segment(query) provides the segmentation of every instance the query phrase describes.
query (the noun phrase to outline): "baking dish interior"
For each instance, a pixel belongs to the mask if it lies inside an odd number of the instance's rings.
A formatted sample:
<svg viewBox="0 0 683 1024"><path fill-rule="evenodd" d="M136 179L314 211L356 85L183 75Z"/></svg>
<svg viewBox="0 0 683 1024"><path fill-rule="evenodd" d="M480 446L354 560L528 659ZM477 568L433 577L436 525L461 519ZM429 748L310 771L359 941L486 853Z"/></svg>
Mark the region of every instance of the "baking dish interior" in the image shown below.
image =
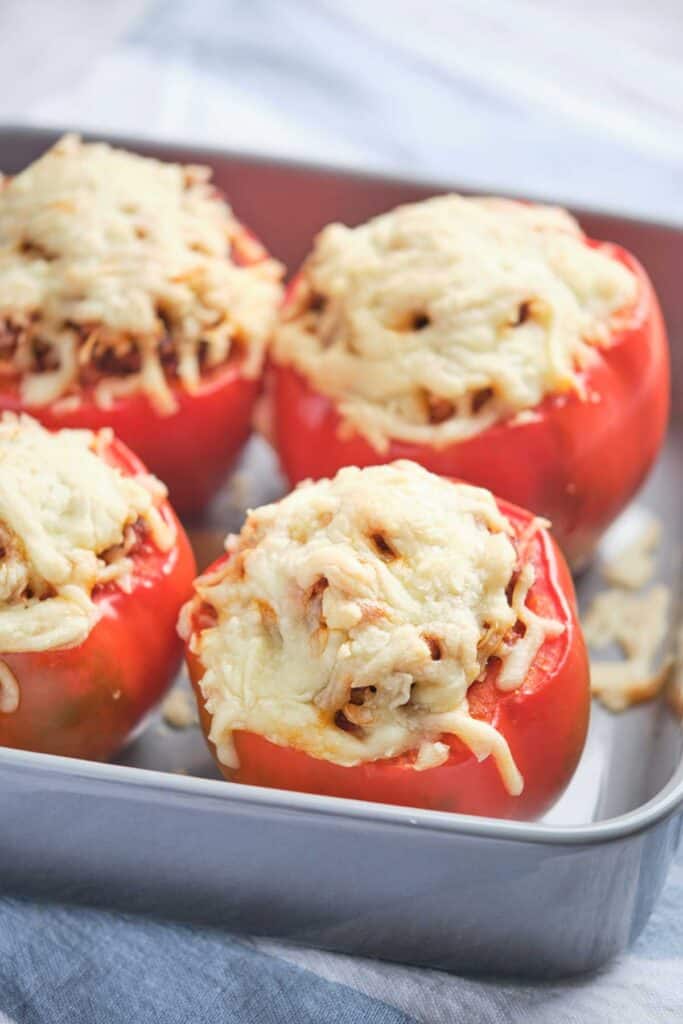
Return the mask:
<svg viewBox="0 0 683 1024"><path fill-rule="evenodd" d="M164 158L212 164L217 184L226 191L237 214L257 232L272 253L294 270L307 251L314 233L332 219L355 224L392 206L445 190L445 186L251 157L174 146L113 139L135 149ZM567 792L542 821L549 828L581 828L633 813L666 789L670 794L683 757L683 730L664 703L658 700L616 716L595 705L587 744L580 766ZM647 267L658 291L670 331L673 360L673 415L667 445L644 490L608 534L605 544L614 546L634 528L646 509L655 512L662 521L664 533L658 577L677 593L680 570L677 554L682 547L683 509L683 303L680 297L680 268L683 264L683 229L580 209L577 213L589 235L618 242L633 251ZM197 728L174 732L152 715L118 759L121 766L216 779L217 775ZM274 499L283 489L274 457L263 441L254 438L248 448L239 471L248 482L248 503L252 505ZM0 131L0 166L5 173L17 171L42 151L60 133L8 127ZM243 511L228 489L216 499L202 528L210 532L239 529ZM581 602L588 601L600 583L596 570L588 570L576 583ZM217 782L227 799L235 791ZM0 762L14 755L0 750ZM330 806L341 808L343 801L329 800ZM321 798L311 798L319 808Z"/></svg>

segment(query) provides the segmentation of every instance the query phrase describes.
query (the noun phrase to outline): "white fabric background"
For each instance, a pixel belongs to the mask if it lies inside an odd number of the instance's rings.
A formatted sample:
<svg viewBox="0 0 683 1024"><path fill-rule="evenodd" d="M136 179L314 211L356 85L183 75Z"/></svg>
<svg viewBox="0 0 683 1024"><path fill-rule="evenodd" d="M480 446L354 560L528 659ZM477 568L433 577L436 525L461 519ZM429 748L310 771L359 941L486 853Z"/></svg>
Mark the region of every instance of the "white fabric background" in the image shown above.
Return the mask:
<svg viewBox="0 0 683 1024"><path fill-rule="evenodd" d="M683 67L683 4L676 0L258 0L7 0L0 4L0 118L139 133L357 165L391 168L498 189L507 188L683 221Z"/></svg>

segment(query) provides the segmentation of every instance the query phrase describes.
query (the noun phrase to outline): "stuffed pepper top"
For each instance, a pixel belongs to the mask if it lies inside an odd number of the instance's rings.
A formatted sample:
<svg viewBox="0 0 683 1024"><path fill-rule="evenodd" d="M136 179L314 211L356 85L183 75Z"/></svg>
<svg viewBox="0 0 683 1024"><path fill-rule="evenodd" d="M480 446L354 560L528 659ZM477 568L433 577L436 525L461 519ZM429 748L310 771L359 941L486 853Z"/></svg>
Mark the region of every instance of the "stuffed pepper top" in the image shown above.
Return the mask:
<svg viewBox="0 0 683 1024"><path fill-rule="evenodd" d="M274 432L285 470L292 481L327 475L346 464L367 465L400 457L413 458L435 472L467 479L550 518L571 558L581 557L638 484L656 452L666 420L667 388L666 344L660 315L650 284L636 261L617 246L589 241L574 218L562 209L501 199L448 195L404 206L353 229L336 223L322 230L289 293L274 340Z"/></svg>
<svg viewBox="0 0 683 1024"><path fill-rule="evenodd" d="M252 511L240 535L229 538L227 557L196 582L196 598L184 609L180 626L189 643L189 662L210 737L225 773L241 781L480 813L529 815L551 800L568 779L582 746L589 701L585 655L572 608L571 586L541 522L526 513L499 505L488 491L444 480L407 461L369 469L345 468L332 480L303 485L278 503Z"/></svg>
<svg viewBox="0 0 683 1024"><path fill-rule="evenodd" d="M621 312L633 303L638 288L634 274L611 256L587 245L576 221L565 210L496 199L468 198L452 195L397 209L353 230L336 223L321 232L288 306L275 349L277 357L301 370L318 389L338 399L343 418L385 452L391 439L425 442L438 446L468 438L501 419L535 407L546 394L582 389L579 370L589 362L594 347L607 343Z"/></svg>
<svg viewBox="0 0 683 1024"><path fill-rule="evenodd" d="M0 198L0 406L30 410L52 426L100 426L107 422L163 476L173 476L157 436L163 434L166 446L175 444L168 431L189 434L208 416L213 432L231 433L217 410L217 398L233 417L233 431L244 435L262 363L263 349L279 303L281 269L239 223L212 182L208 168L167 163L67 136L19 175L4 180ZM175 460L184 463L183 448L176 445Z"/></svg>
<svg viewBox="0 0 683 1024"><path fill-rule="evenodd" d="M0 421L0 744L82 756L105 757L119 746L132 726L166 687L178 662L179 650L173 624L195 566L187 539L165 499L165 488L108 430L49 432L31 418L5 414Z"/></svg>

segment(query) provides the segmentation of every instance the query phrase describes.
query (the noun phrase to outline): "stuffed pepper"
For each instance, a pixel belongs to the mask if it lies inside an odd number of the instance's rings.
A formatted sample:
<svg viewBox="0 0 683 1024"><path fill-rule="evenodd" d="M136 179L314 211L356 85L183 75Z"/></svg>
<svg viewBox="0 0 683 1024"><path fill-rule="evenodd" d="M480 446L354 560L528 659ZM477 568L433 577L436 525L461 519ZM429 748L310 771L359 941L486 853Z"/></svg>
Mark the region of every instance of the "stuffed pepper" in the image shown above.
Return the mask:
<svg viewBox="0 0 683 1024"><path fill-rule="evenodd" d="M28 412L52 429L111 427L168 486L175 508L184 514L199 510L216 490L249 435L253 407L259 391L263 349L279 303L281 269L236 218L212 182L208 168L165 163L69 136L15 177L4 180L0 193L0 409Z"/></svg>
<svg viewBox="0 0 683 1024"><path fill-rule="evenodd" d="M449 195L402 207L353 229L334 223L323 230L290 289L273 346L272 414L274 436L285 471L292 482L329 475L345 464L367 465L408 457L439 473L471 481L547 517L574 566L584 562L602 532L638 488L661 446L668 413L668 357L663 321L651 283L634 257L618 246L588 239L572 216L562 209L498 199Z"/></svg>
<svg viewBox="0 0 683 1024"><path fill-rule="evenodd" d="M242 783L456 812L522 818L537 816L558 797L572 775L584 745L589 709L588 667L567 566L542 521L479 488L441 478L410 461L374 467L342 469L335 478L303 484L279 502L251 511L240 534L228 537L226 554L195 582L195 595L181 613L180 626L206 735L225 777Z"/></svg>
<svg viewBox="0 0 683 1024"><path fill-rule="evenodd" d="M113 754L169 684L183 655L175 630L176 617L196 571L188 541L165 497L165 488L109 430L49 432L29 417L5 413L0 422L0 745L70 756L103 759Z"/></svg>

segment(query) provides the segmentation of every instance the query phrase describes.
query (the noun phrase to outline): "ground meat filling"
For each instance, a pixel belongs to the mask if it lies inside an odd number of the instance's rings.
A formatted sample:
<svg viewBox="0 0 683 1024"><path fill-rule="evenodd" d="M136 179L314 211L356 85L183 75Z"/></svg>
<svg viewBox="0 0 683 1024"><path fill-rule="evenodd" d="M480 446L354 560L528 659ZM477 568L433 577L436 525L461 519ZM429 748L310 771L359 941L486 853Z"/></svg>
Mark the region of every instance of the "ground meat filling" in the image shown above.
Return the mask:
<svg viewBox="0 0 683 1024"><path fill-rule="evenodd" d="M44 600L53 596L55 592L53 587L38 576L32 576L18 540L18 539L0 523L0 603L7 605L18 604L35 599Z"/></svg>
<svg viewBox="0 0 683 1024"><path fill-rule="evenodd" d="M123 378L140 375L143 369L144 351L139 339L129 336L116 336L95 325L68 323L66 327L73 337L76 345L76 369L71 389L92 388L111 378ZM17 378L25 374L43 374L59 372L63 365L59 346L45 339L40 317L36 314L19 322L6 318L0 322L0 377ZM209 339L199 340L196 355L199 372L202 377L219 367L244 362L247 347L235 336L227 354L218 361L212 353ZM151 348L151 355L159 363L168 382L177 383L179 379L179 348L170 331L166 330ZM149 348L147 340L144 347Z"/></svg>
<svg viewBox="0 0 683 1024"><path fill-rule="evenodd" d="M21 543L0 524L0 605L17 605L35 600L42 601L55 597L55 587L31 573L21 552ZM92 596L96 595L101 588L116 580L124 590L128 589L125 572L120 571L130 566L130 560L138 554L150 538L148 525L142 517L138 517L135 522L125 527L122 542L95 554L103 564L100 578L93 588Z"/></svg>
<svg viewBox="0 0 683 1024"><path fill-rule="evenodd" d="M130 564L129 560L140 554L144 547L150 540L150 533L148 525L140 515L135 521L124 528L123 539L121 543L110 547L98 553L98 558L107 566L112 567L115 574L118 570L119 566L125 561ZM99 582L92 592L97 593L97 587L103 586L108 581L104 579ZM106 569L103 574L106 578Z"/></svg>
<svg viewBox="0 0 683 1024"><path fill-rule="evenodd" d="M362 738L366 729L372 729L376 713L387 706L387 696L381 687L349 681L345 703L339 708L331 708L333 722L336 727ZM502 653L526 634L526 624L517 617L513 625L503 634L486 623L477 649L481 670L475 681L483 680L494 663L499 662ZM319 649L319 638L327 633L327 628L322 612L322 595L328 584L323 576L314 586L308 599L306 614L311 632L311 642ZM384 560L390 561L399 557L380 533L374 533L368 538ZM433 634L425 633L422 638L428 649L431 661L440 662L443 656L442 640ZM413 680L404 694L406 698L403 702L395 705L410 713L421 708L416 692L417 683ZM504 592L512 615L516 612L513 607L513 597L521 568L519 556ZM380 610L368 608L366 618L377 618L383 614ZM320 707L325 707L325 699L319 701ZM511 537L511 542L517 550L516 542Z"/></svg>

